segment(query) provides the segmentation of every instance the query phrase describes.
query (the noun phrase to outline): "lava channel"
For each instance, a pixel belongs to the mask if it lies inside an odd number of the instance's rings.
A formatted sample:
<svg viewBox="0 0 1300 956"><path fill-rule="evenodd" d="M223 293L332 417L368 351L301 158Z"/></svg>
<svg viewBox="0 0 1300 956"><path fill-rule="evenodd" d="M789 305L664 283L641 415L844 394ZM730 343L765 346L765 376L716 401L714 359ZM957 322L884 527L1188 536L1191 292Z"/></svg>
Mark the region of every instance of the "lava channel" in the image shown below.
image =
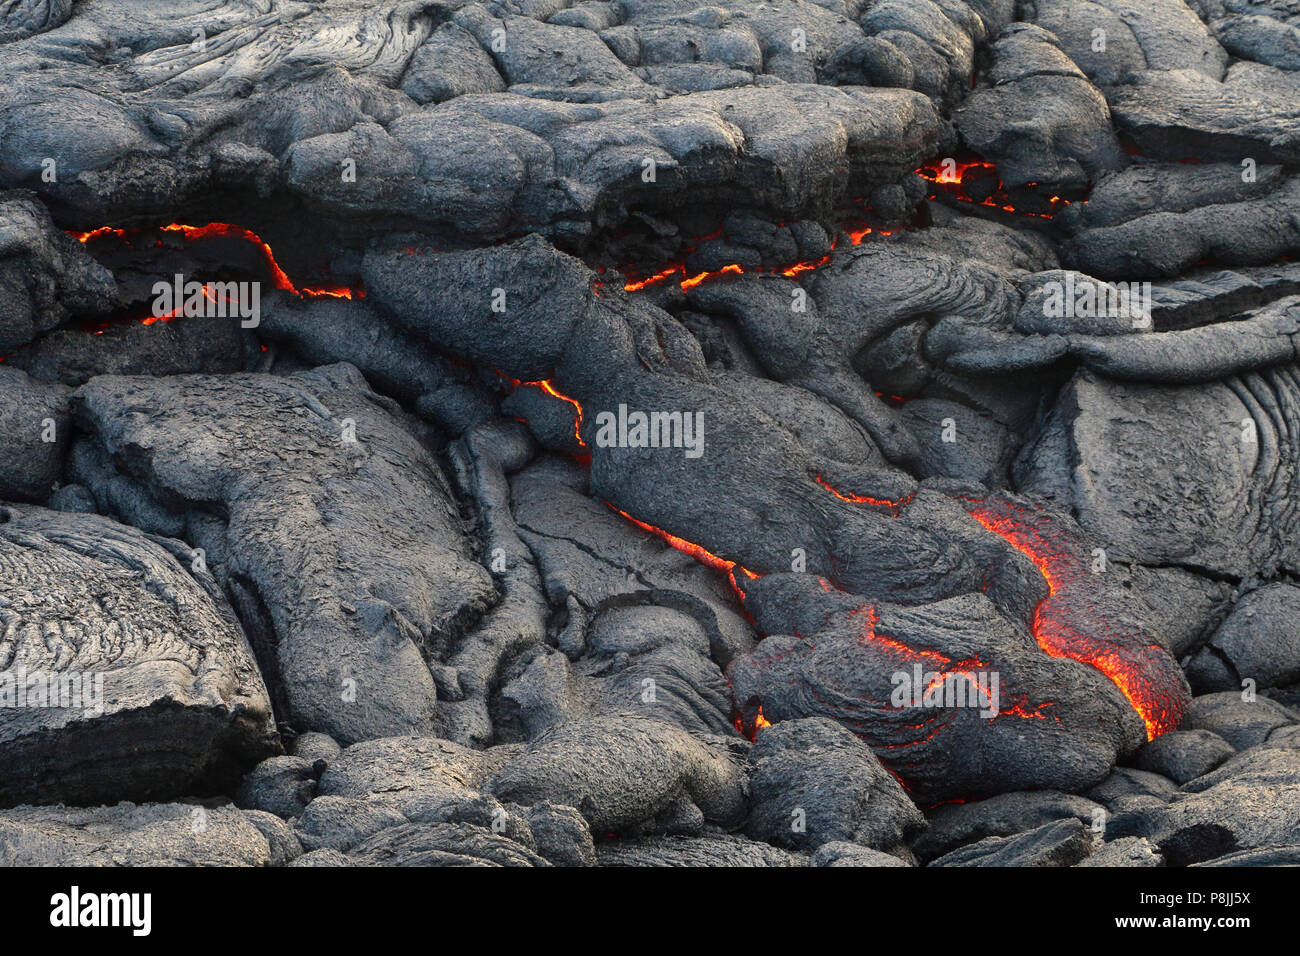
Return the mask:
<svg viewBox="0 0 1300 956"><path fill-rule="evenodd" d="M1045 510L1004 498L964 501L968 511L975 520L1026 556L1041 572L1050 591L1035 609L1030 631L1043 651L1052 656L1068 658L1093 666L1112 681L1143 720L1149 741L1178 727L1189 699L1189 691L1173 655L1133 621L1116 619L1108 610L1113 603L1105 597L1099 577L1081 554L1079 538Z"/></svg>

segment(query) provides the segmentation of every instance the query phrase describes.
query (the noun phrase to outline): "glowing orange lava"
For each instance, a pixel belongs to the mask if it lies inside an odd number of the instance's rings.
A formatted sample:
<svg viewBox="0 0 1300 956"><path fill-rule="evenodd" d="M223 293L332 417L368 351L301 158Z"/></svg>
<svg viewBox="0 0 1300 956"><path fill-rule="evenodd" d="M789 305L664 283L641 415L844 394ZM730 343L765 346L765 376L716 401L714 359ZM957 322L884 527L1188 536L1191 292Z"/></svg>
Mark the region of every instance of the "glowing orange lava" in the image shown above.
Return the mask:
<svg viewBox="0 0 1300 956"><path fill-rule="evenodd" d="M978 201L966 192L965 180L968 173L972 171L996 175L995 164L981 160L955 161L941 159L928 162L916 170L916 174L934 184L947 195L960 201L997 209L1014 214L1049 219L1053 218L1061 207L1070 205L1069 201L1053 194L1048 200L1051 211L1046 213L1020 212L1012 204L1002 181L998 178L996 187L988 197ZM1039 183L1026 183L1027 187L1037 187ZM937 198L937 192L927 197L931 200Z"/></svg>
<svg viewBox="0 0 1300 956"><path fill-rule="evenodd" d="M751 580L756 580L761 576L731 561L721 558L699 545L671 534L659 528L639 520L606 501L606 505L632 523L644 530L658 537L673 548L686 554L708 567L726 573L733 589L743 604L746 595L738 584L735 572L739 571Z"/></svg>
<svg viewBox="0 0 1300 956"><path fill-rule="evenodd" d="M841 500L851 503L857 503L897 510L907 505L913 498L915 494L910 494L900 499L894 500L869 497L843 493L827 482L819 473L814 476L817 483Z"/></svg>
<svg viewBox="0 0 1300 956"><path fill-rule="evenodd" d="M298 287L289 278L277 262L269 245L252 231L232 224L214 222L199 226L176 223L155 227L161 232L181 235L187 242L215 238L229 238L249 243L258 248L269 273L274 287L304 297L362 298L365 294L364 289L338 284ZM87 232L68 231L70 235L84 243L107 236L125 239L132 233L147 230L127 230L104 226Z"/></svg>
<svg viewBox="0 0 1300 956"><path fill-rule="evenodd" d="M1112 681L1142 719L1149 740L1175 729L1181 721L1188 695L1174 660L1163 647L1131 623L1107 621L1100 611L1106 604L1099 599L1100 585L1080 553L1078 542L1043 511L1005 499L965 502L971 517L1026 556L1044 576L1049 592L1036 608L1030 630L1043 652L1091 665Z"/></svg>
<svg viewBox="0 0 1300 956"><path fill-rule="evenodd" d="M581 429L583 422L583 408L579 401L559 391L550 379L525 382L507 375L498 369L493 368L495 373L512 384L515 388L524 387L538 388L549 396L565 402L572 406L575 412L574 429L574 437L579 447L587 450L587 446L581 435Z"/></svg>
<svg viewBox="0 0 1300 956"><path fill-rule="evenodd" d="M771 722L764 715L760 704L752 723L746 722L739 710L734 710L733 724L738 733L751 741L755 741L759 731L771 726Z"/></svg>

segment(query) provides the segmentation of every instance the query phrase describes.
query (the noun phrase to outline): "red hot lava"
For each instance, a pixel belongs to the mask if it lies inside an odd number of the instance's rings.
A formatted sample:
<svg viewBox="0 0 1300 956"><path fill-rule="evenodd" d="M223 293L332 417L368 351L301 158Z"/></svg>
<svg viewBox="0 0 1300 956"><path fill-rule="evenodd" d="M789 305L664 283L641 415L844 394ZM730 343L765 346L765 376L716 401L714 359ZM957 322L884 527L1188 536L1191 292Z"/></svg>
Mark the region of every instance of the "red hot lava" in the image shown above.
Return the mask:
<svg viewBox="0 0 1300 956"><path fill-rule="evenodd" d="M1175 729L1180 724L1189 694L1176 662L1166 649L1132 621L1116 620L1104 610L1110 604L1102 596L1098 578L1080 552L1078 539L1043 510L999 497L965 502L967 509L974 519L1025 555L1041 572L1050 591L1035 610L1031 630L1039 646L1051 656L1069 658L1093 666L1112 681L1143 720L1149 740Z"/></svg>
<svg viewBox="0 0 1300 956"><path fill-rule="evenodd" d="M932 200L941 192L957 200L995 209L1014 214L1052 219L1061 208L1070 205L1069 201L1057 195L1047 196L1050 212L1025 212L1017 209L1000 178L994 164L983 160L958 160L948 158L929 161L915 172L938 188L928 198ZM986 189L977 189L976 182L982 182L987 187L987 193L981 197ZM1027 183L1027 187L1037 187L1038 183Z"/></svg>
<svg viewBox="0 0 1300 956"><path fill-rule="evenodd" d="M258 249L275 288L304 297L362 298L365 294L364 289L338 284L298 287L290 279L277 262L269 245L252 231L232 224L215 222L200 226L176 223L155 227L157 231L170 234L179 234L187 242L216 238L227 238L249 243ZM84 244L110 235L124 241L149 230L138 229L132 230L103 226L86 232L69 231L69 234Z"/></svg>

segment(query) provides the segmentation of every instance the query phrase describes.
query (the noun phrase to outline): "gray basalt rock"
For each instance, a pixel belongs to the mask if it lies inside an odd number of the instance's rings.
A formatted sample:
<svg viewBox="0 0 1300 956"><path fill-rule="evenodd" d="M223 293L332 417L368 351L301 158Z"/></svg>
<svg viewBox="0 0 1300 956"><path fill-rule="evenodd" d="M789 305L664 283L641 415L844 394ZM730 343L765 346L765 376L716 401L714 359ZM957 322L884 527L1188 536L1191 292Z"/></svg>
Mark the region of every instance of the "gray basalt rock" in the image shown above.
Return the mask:
<svg viewBox="0 0 1300 956"><path fill-rule="evenodd" d="M976 40L987 35L986 21L958 3L955 21L934 4L893 4L865 13L861 23L809 1L779 6L739 0L729 8L688 12L645 1L597 17L592 12L411 3L296 5L175 10L71 8L61 29L8 45L0 69L13 94L1 112L0 180L37 188L79 219L101 223L141 213L159 216L214 188L247 202L273 195L301 197L318 214L371 231L410 221L484 240L535 229L574 243L640 207L704 200L724 208L729 196L768 206L781 215L820 208L854 188L895 181L933 152L946 133L928 97L910 89L818 86L818 66L840 47L875 35L924 65L925 83L913 83L901 65L882 77L946 96L970 78ZM47 27L15 14L17 37ZM341 181L337 162L354 160L358 176ZM802 29L808 49L790 51L793 28ZM643 182L641 163L655 159L659 175ZM57 162L57 179L40 176L49 157ZM204 29L205 49L191 48L194 28ZM91 136L74 117L94 116ZM122 51L107 60L98 49Z"/></svg>
<svg viewBox="0 0 1300 956"><path fill-rule="evenodd" d="M498 716L499 732L515 731L531 739L549 727L585 713L637 712L691 732L721 734L732 733L730 700L722 672L709 658L707 635L691 616L669 608L616 606L601 612L594 622L586 652L572 666L563 654L541 646L522 654L503 676L502 703L511 713Z"/></svg>
<svg viewBox="0 0 1300 956"><path fill-rule="evenodd" d="M1221 44L1234 56L1290 71L1300 70L1300 28L1278 17L1267 15L1241 15L1225 17L1211 24Z"/></svg>
<svg viewBox="0 0 1300 956"><path fill-rule="evenodd" d="M1285 707L1265 697L1244 699L1242 692L1224 692L1204 695L1192 699L1180 729L1187 730L1208 730L1220 737L1237 750L1242 751L1262 743L1277 729L1297 724L1297 716Z"/></svg>
<svg viewBox="0 0 1300 956"><path fill-rule="evenodd" d="M908 867L909 863L893 855L864 847L859 844L843 842L829 842L821 845L812 856L810 865L817 867Z"/></svg>
<svg viewBox="0 0 1300 956"><path fill-rule="evenodd" d="M507 838L484 828L465 824L403 824L386 828L361 842L346 853L355 866L549 866L548 861Z"/></svg>
<svg viewBox="0 0 1300 956"><path fill-rule="evenodd" d="M204 513L223 520L207 524L195 543L221 555L221 573L265 662L276 694L295 730L320 730L346 742L403 732L432 731L437 725L436 691L424 654L436 661L459 630L482 613L495 596L488 574L478 563L440 468L391 402L375 395L352 366L336 365L287 377L256 375L154 378L100 376L76 393L78 414L121 471L140 479L157 505L183 517L191 534ZM212 515L211 502L220 502L220 514Z"/></svg>
<svg viewBox="0 0 1300 956"><path fill-rule="evenodd" d="M473 427L448 449L458 484L477 509L480 539L502 597L475 629L465 637L446 662L455 680L444 680L442 708L447 720L446 738L468 746L490 746L497 738L490 710L491 695L497 689L503 669L521 652L546 640L550 611L539 575L535 556L522 539L511 506L511 493L507 473L521 468L536 453L537 445L522 422L490 421Z"/></svg>
<svg viewBox="0 0 1300 956"><path fill-rule="evenodd" d="M209 575L182 565L183 547L96 515L62 513L12 504L0 509L0 619L7 635L0 685L5 701L0 716L0 803L91 803L124 798L159 799L232 789L242 771L280 749L267 693L240 625Z"/></svg>
<svg viewBox="0 0 1300 956"><path fill-rule="evenodd" d="M523 753L500 769L485 785L485 790L502 800L528 806L544 801L576 807L586 818L594 835L623 834L645 829L654 830L656 820L663 820L671 831L677 815L683 812L701 821L734 827L743 821L746 811L746 780L738 762L701 740L665 724L630 715L579 720L557 727L531 742Z"/></svg>
<svg viewBox="0 0 1300 956"><path fill-rule="evenodd" d="M466 94L504 91L507 84L497 69L490 54L478 42L472 33L459 23L450 20L439 25L415 52L399 87L418 104L442 102Z"/></svg>
<svg viewBox="0 0 1300 956"><path fill-rule="evenodd" d="M35 381L22 371L7 365L0 367L0 500L44 503L61 479L71 433L68 389Z"/></svg>
<svg viewBox="0 0 1300 956"><path fill-rule="evenodd" d="M1023 491L1052 493L1060 506L1069 507L1114 558L1156 565L1175 565L1235 576L1272 575L1296 562L1291 547L1290 510L1284 503L1291 494L1292 469L1284 464L1294 453L1290 431L1277 416L1293 404L1298 388L1293 365L1284 365L1204 385L1175 386L1122 383L1083 372L1063 391L1051 416L1046 420L1030 456L1032 480L1020 484ZM1054 470L1059 477L1055 488L1035 478ZM1163 502L1182 501L1189 505L1171 510Z"/></svg>
<svg viewBox="0 0 1300 956"><path fill-rule="evenodd" d="M1092 854L1075 865L1085 867L1125 867L1146 868L1161 867L1165 865L1157 847L1150 841L1140 837L1124 837L1102 845Z"/></svg>
<svg viewBox="0 0 1300 956"><path fill-rule="evenodd" d="M1117 813L1126 806L1139 802L1145 804L1168 802L1178 793L1178 786L1168 778L1153 772L1125 767L1118 767L1101 782L1084 793L1087 798L1102 804L1112 813Z"/></svg>
<svg viewBox="0 0 1300 956"><path fill-rule="evenodd" d="M1073 60L1099 85L1118 85L1133 75L1158 71L1193 70L1214 80L1222 79L1229 58L1207 26L1184 0L1037 0L1035 23L1057 35Z"/></svg>
<svg viewBox="0 0 1300 956"><path fill-rule="evenodd" d="M1171 865L1184 865L1211 860L1237 851L1258 850L1300 842L1300 762L1294 749L1256 748L1232 758L1217 769L1185 786L1186 794L1168 804L1126 812L1115 817L1108 828L1108 836L1142 836L1157 844Z"/></svg>
<svg viewBox="0 0 1300 956"><path fill-rule="evenodd" d="M35 197L21 191L0 191L0 355L6 354L56 327L73 315L94 316L109 311L117 302L117 289L110 272L90 258L77 240L55 229L48 211Z"/></svg>
<svg viewBox="0 0 1300 956"><path fill-rule="evenodd" d="M989 837L951 852L933 861L928 865L938 867L979 867L994 866L1062 867L1078 865L1092 853L1092 844L1088 831L1080 821L1071 819L1057 821L1018 835L1009 837Z"/></svg>
<svg viewBox="0 0 1300 956"><path fill-rule="evenodd" d="M245 370L257 346L240 328L241 319L192 317L177 321L157 322L147 325L135 320L111 324L90 334L80 328L56 329L10 357L7 361L41 381L78 387L99 374L178 374L190 372L227 373Z"/></svg>
<svg viewBox="0 0 1300 956"><path fill-rule="evenodd" d="M385 804L413 819L419 818L446 804L456 805L475 799L491 774L521 752L518 746L492 748L486 751L476 750L434 737L398 737L365 741L348 747L331 760L320 781L320 795Z"/></svg>
<svg viewBox="0 0 1300 956"><path fill-rule="evenodd" d="M1060 819L1074 818L1091 826L1102 806L1081 796L1048 791L1006 793L973 803L942 805L926 815L929 826L911 846L922 859L938 857L962 846L990 837L1006 837L1032 830Z"/></svg>
<svg viewBox="0 0 1300 956"><path fill-rule="evenodd" d="M798 867L810 865L808 857L774 847L769 844L733 835L715 835L697 838L674 836L605 842L596 846L597 867Z"/></svg>
<svg viewBox="0 0 1300 956"><path fill-rule="evenodd" d="M1066 250L1066 260L1084 272L1104 278L1156 279L1175 276L1207 258L1226 265L1249 266L1267 264L1300 247L1300 227L1287 215L1300 193L1300 181L1266 156L1244 150L1219 162L1191 165L1177 163L1136 165L1103 178L1085 204L1073 205L1061 218L1075 236Z"/></svg>
<svg viewBox="0 0 1300 956"><path fill-rule="evenodd" d="M450 434L459 435L472 426L496 417L494 398L477 375L451 364L427 346L402 333L363 299L305 298L279 293L263 300L259 335L288 346L311 367L345 361L356 366L376 390L414 405L416 411Z"/></svg>
<svg viewBox="0 0 1300 956"><path fill-rule="evenodd" d="M994 62L989 74L990 87L976 91L953 114L960 135L977 153L996 162L1000 179L1009 189L1033 184L1055 192L1086 189L1104 173L1120 168L1125 158L1110 123L1110 113L1104 98L1063 51L1054 35L1036 26L1018 24L1007 29L992 47Z"/></svg>
<svg viewBox="0 0 1300 956"><path fill-rule="evenodd" d="M1176 783L1181 785L1214 769L1236 752L1232 745L1217 735L1207 730L1187 730L1165 734L1144 746L1137 756L1137 763L1142 768L1168 777Z"/></svg>
<svg viewBox="0 0 1300 956"><path fill-rule="evenodd" d="M752 836L794 850L814 850L829 842L851 842L882 851L896 850L924 827L923 818L897 781L891 777L865 744L844 727L824 718L783 721L761 732L750 755L752 805L746 831Z"/></svg>
<svg viewBox="0 0 1300 956"><path fill-rule="evenodd" d="M322 795L313 800L294 823L294 832L307 852L325 849L345 852L363 840L388 828L408 824L408 818L391 806L381 803L328 795Z"/></svg>
<svg viewBox="0 0 1300 956"><path fill-rule="evenodd" d="M1293 164L1300 155L1300 133L1295 129L1300 110L1288 89L1278 86L1268 90L1246 88L1239 82L1219 82L1195 70L1145 71L1130 78L1125 84L1107 89L1107 99L1118 130L1134 142L1143 154L1175 161L1192 156L1205 160L1213 159L1239 162L1245 156L1258 162Z"/></svg>
<svg viewBox="0 0 1300 956"><path fill-rule="evenodd" d="M1241 597L1216 632L1186 666L1189 682L1194 690L1201 693L1239 689L1244 679L1253 680L1259 689L1287 686L1300 680L1300 638L1293 623L1300 614L1300 589L1290 584L1279 583L1264 586Z"/></svg>
<svg viewBox="0 0 1300 956"><path fill-rule="evenodd" d="M268 825L253 816L265 816L228 807L206 808L197 804L136 804L125 802L116 805L81 809L61 806L23 806L0 811L0 866L118 867L123 866L266 866L288 861L262 830Z"/></svg>
<svg viewBox="0 0 1300 956"><path fill-rule="evenodd" d="M683 536L680 546L728 574L767 634L787 635L802 625L764 617L764 609L824 601L833 581L855 609L867 609L877 599L930 608L906 611L917 647L951 649L953 662L989 649L1006 676L1017 669L1015 696L1031 710L1052 701L1054 719L1025 718L1016 706L1006 720L957 720L981 741L1003 738L1012 751L1000 764L1024 769L1025 777L996 783L999 788L1051 787L1076 790L1101 780L1119 753L1134 749L1144 737L1136 714L1110 681L1084 663L1047 657L1025 628L1045 593L1040 573L1010 539L971 518L972 506L916 484L897 471L818 459L769 413L707 372L701 352L680 326L651 305L589 291L592 274L537 239L491 249L421 258L373 247L363 269L372 300L417 334L522 381L545 381L583 409L573 425L592 455L586 499L561 487L551 494L594 516L601 498L654 534ZM866 299L883 303L875 333L924 313L959 311L973 318L1006 315L1016 294L997 262L1041 267L1044 258L1032 243L1021 244L991 229L975 247L982 259L961 264L916 242L833 259L811 288L819 311L849 329ZM871 701L889 700L889 669L873 668L869 655L851 670L863 619L842 617L843 641L821 640L815 653L835 656L835 667L782 651L790 639L781 637L759 663L732 664L733 694L750 711L771 699L768 719L821 715L874 726ZM619 407L707 409L708 433L698 458L670 456L598 441L597 419ZM1079 573L1068 613L1083 621L1106 615L1119 623L1125 655L1150 656L1156 646L1098 575ZM1007 522L1041 522L1052 552L1078 572L1089 549L1070 523L1014 502L1000 502ZM772 308L768 350L774 369L802 361L824 370L831 357L808 357L807 345L777 330L792 315L787 301ZM975 752L955 745L930 743L881 727L867 737L882 752L906 744L908 768L934 753ZM966 778L945 765L926 772L945 791L935 797L970 796L991 785L991 776L972 766ZM1149 662L1161 707L1176 712L1187 691L1171 657ZM571 686L560 660L541 660L531 679L564 699ZM806 562L799 595L772 590L800 553ZM430 280L455 291L436 309L422 291ZM489 306L493 287L518 304L491 320ZM816 704L798 671L817 672L817 690L835 688ZM839 354L838 382L851 375L850 349L828 343ZM889 438L888 421L867 415L868 432ZM527 270L544 276L539 287L520 288L519 275ZM1073 709L1108 711L1105 719L1071 719ZM543 552L577 554L573 546L546 542ZM1030 741L1055 755L1049 760L1029 757ZM873 330L857 329L853 349L871 342ZM632 559L605 570L624 580ZM522 511L540 507L517 487ZM482 322L495 321L499 336L481 336ZM580 712L560 705L551 721ZM827 628L824 623L801 626L808 635ZM1075 745L1061 745L1078 728Z"/></svg>
<svg viewBox="0 0 1300 956"><path fill-rule="evenodd" d="M750 602L761 628L772 634L750 655L733 663L728 672L742 714L760 701L764 718L774 721L816 714L842 721L865 737L886 764L902 777L917 799L933 802L1029 788L1081 790L1102 780L1120 753L1130 752L1145 738L1138 716L1102 673L1079 662L1046 655L1026 630L1001 614L984 594L909 608L869 602L860 597L811 587L777 587L776 575L752 585ZM998 661L998 707L993 710L991 676L980 693L978 662ZM1182 681L1171 659L1159 667L1176 709ZM995 760L1000 770L995 784L982 769L982 760ZM950 688L944 694L923 692L932 685ZM979 760L962 759L977 751ZM1081 716L1095 711L1096 721Z"/></svg>
<svg viewBox="0 0 1300 956"><path fill-rule="evenodd" d="M540 802L527 808L525 814L538 854L556 866L593 866L596 861L596 852L588 824L579 811L572 807Z"/></svg>
<svg viewBox="0 0 1300 956"><path fill-rule="evenodd" d="M334 761L341 752L341 748L335 740L327 735L316 732L309 732L300 735L293 740L289 748L292 755L313 764L317 761L323 760L328 764Z"/></svg>
<svg viewBox="0 0 1300 956"><path fill-rule="evenodd" d="M0 666L99 667L129 684L94 715L0 707L0 803L201 799L193 808L49 810L36 829L64 832L48 863L106 854L114 860L330 865L1147 865L1285 863L1293 857L1300 665L1290 634L1300 393L1300 15L1293 0L744 0L703 7L670 0L370 0L138 3L10 0L0 18L0 501L0 625ZM153 281L178 274L263 282L259 325L200 315L144 324ZM0 811L0 845L39 863L16 816ZM186 811L216 816L222 847L180 832ZM626 416L668 423L646 443ZM280 755L273 709L293 756Z"/></svg>
<svg viewBox="0 0 1300 956"><path fill-rule="evenodd" d="M258 765L244 777L234 799L240 808L265 811L286 819L299 816L315 795L318 775L317 768L310 762L300 757L290 756L271 757Z"/></svg>
<svg viewBox="0 0 1300 956"><path fill-rule="evenodd" d="M1190 864L1194 867L1249 867L1272 866L1300 866L1300 845L1291 845L1261 848L1254 850L1245 850L1232 853L1211 860Z"/></svg>
<svg viewBox="0 0 1300 956"><path fill-rule="evenodd" d="M291 867L343 867L355 865L346 855L337 850L329 848L323 848L302 854L287 865Z"/></svg>

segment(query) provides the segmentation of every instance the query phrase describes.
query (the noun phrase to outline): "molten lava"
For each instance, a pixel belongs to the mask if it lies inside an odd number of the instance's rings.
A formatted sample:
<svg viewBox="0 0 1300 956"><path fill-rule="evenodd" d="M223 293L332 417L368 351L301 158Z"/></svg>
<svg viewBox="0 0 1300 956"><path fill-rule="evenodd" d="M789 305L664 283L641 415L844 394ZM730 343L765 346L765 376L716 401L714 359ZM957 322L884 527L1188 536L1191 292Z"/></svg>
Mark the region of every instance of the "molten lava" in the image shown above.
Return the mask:
<svg viewBox="0 0 1300 956"><path fill-rule="evenodd" d="M902 498L895 500L843 493L827 482L821 474L814 476L817 483L842 501L858 504L865 504L877 507L889 508L896 516L898 510L906 506L914 498L914 494L910 494Z"/></svg>
<svg viewBox="0 0 1300 956"><path fill-rule="evenodd" d="M688 555L708 567L726 573L733 589L743 604L746 596L737 581L735 571L739 571L751 580L756 580L762 576L738 565L736 561L730 561L715 555L699 545L671 534L659 528L641 521L606 501L606 505L639 528L656 536L675 549Z"/></svg>
<svg viewBox="0 0 1300 956"><path fill-rule="evenodd" d="M996 209L1013 214L1052 220L1061 207L1070 205L1069 201L1057 195L1047 197L1051 212L1022 212L1015 207L1002 181L996 178L995 164L982 160L953 161L940 159L928 162L914 172L939 188L927 198L934 201L940 192L959 201ZM969 190L977 177L996 182L996 187L990 190L990 195L978 200ZM1026 187L1037 187L1038 183L1028 183Z"/></svg>
<svg viewBox="0 0 1300 956"><path fill-rule="evenodd" d="M509 376L497 369L492 369L496 374L511 383L515 388L524 387L537 388L547 395L558 400L568 403L574 410L575 416L573 429L575 439L579 447L585 450L588 447L581 434L581 429L583 422L583 408L579 401L557 390L550 379L526 382Z"/></svg>
<svg viewBox="0 0 1300 956"><path fill-rule="evenodd" d="M965 502L974 519L1026 556L1044 576L1049 594L1036 608L1030 630L1043 652L1089 664L1111 680L1143 720L1149 740L1175 729L1181 721L1188 696L1175 662L1165 648L1131 622L1107 620L1099 611L1106 606L1097 577L1079 552L1077 539L1045 511L1004 499Z"/></svg>
<svg viewBox="0 0 1300 956"><path fill-rule="evenodd" d="M739 734L754 742L759 731L771 726L771 722L763 715L762 707L759 706L752 722L746 720L739 710L733 710L733 724Z"/></svg>
<svg viewBox="0 0 1300 956"><path fill-rule="evenodd" d="M186 242L217 238L227 238L249 243L258 249L275 288L304 297L362 298L365 294L364 289L338 284L298 287L289 278L277 262L269 245L252 231L236 225L215 222L200 226L175 223L156 227L159 232L181 235ZM104 226L85 232L69 231L69 234L84 244L108 236L112 236L125 241L147 230L128 230Z"/></svg>

